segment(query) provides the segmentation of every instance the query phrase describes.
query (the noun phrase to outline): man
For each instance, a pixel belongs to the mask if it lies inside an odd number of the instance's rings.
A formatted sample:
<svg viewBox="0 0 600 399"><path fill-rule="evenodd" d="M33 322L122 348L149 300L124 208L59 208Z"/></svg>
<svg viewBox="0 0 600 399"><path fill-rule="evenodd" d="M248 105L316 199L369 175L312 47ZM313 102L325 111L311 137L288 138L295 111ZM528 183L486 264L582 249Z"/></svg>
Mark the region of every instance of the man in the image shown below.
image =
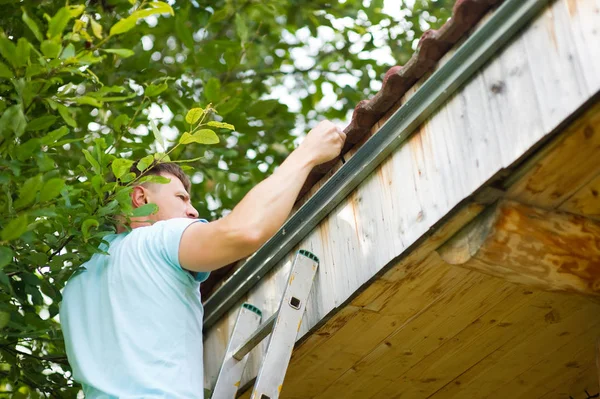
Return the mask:
<svg viewBox="0 0 600 399"><path fill-rule="evenodd" d="M160 208L155 215L130 220L131 231L122 230L107 236L109 256L97 254L84 264L82 271L71 278L64 289L60 313L68 357L73 369L73 377L82 384L86 398L203 398L202 305L198 285L208 277L209 272L252 254L283 225L307 176L314 166L329 161L339 155L346 137L344 133L330 122L324 120L311 130L303 142L272 175L251 190L227 216L210 223L198 223L198 213L189 200L189 180L176 164L160 164L149 172L170 178L169 184L145 184L134 187L131 198L134 208L153 202Z"/></svg>

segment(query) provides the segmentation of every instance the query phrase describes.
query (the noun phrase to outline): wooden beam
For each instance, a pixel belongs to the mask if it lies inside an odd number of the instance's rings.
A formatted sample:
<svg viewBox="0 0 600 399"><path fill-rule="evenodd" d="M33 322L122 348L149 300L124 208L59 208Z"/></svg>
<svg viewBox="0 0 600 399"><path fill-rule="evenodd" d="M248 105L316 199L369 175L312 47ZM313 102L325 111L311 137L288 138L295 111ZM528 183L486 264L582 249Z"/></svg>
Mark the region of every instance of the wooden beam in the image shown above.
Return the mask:
<svg viewBox="0 0 600 399"><path fill-rule="evenodd" d="M511 201L502 201L497 205L488 209L439 248L437 252L446 263L463 267L506 279L512 282L524 284L547 290L573 292L600 297L600 222L564 212L550 211L528 206Z"/></svg>

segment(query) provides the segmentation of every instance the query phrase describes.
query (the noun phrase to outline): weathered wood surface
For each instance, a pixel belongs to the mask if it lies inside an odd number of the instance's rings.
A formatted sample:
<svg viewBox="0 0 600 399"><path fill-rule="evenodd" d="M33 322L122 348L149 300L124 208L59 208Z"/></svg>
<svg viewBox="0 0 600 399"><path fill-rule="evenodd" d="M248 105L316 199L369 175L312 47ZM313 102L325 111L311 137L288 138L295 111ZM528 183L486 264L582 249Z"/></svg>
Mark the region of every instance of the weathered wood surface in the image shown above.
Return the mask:
<svg viewBox="0 0 600 399"><path fill-rule="evenodd" d="M600 298L600 223L582 216L527 206L511 201L502 201L466 226L450 240L437 250L443 260L450 265L455 265L478 271L513 282L545 290L571 292L590 295Z"/></svg>
<svg viewBox="0 0 600 399"><path fill-rule="evenodd" d="M509 188L507 196L522 203L553 208L559 208L565 203L564 210L581 208L578 213L583 212L587 215L594 212L598 206L595 200L598 194L593 185L599 184L594 180L598 174L598 169L600 145L600 102L593 106L580 118L574 123L568 126L562 138L538 153L523 169L525 174L513 177L520 180ZM578 193L573 197L573 191Z"/></svg>
<svg viewBox="0 0 600 399"><path fill-rule="evenodd" d="M478 203L465 203L480 187L499 176L600 89L600 58L597 53L599 19L596 0L561 0L554 3L539 18L455 95L343 202L298 246L318 254L321 264L307 306L299 338L311 330L294 353L283 391L284 398L325 397L365 398L365 389L375 397L394 397L400 393L398 386L411 385L416 397L464 397L451 386L464 374L470 378L462 387L476 392L480 384L492 393L500 384L485 371L495 363L521 365L504 371L506 379L516 379L513 391L517 393L521 372L537 384L544 380L532 369L533 359L556 372L557 362L569 352L573 357L589 344L589 335L600 333L597 321L598 305L582 298L529 290L483 274L445 265L433 251L481 211ZM205 359L206 387L211 387L219 368L238 309L233 309L205 334ZM292 253L243 299L263 309L266 318L277 309L291 262ZM251 381L258 369L259 351L264 351L264 343L252 352L241 384ZM550 382L568 384L570 379L555 378ZM436 231L448 221L446 230ZM589 372L581 378L589 382ZM547 327L560 326L548 333Z"/></svg>
<svg viewBox="0 0 600 399"><path fill-rule="evenodd" d="M572 213L582 215L586 215L586 217L600 220L600 175L597 175L596 177L580 189L577 192L561 205L559 209Z"/></svg>

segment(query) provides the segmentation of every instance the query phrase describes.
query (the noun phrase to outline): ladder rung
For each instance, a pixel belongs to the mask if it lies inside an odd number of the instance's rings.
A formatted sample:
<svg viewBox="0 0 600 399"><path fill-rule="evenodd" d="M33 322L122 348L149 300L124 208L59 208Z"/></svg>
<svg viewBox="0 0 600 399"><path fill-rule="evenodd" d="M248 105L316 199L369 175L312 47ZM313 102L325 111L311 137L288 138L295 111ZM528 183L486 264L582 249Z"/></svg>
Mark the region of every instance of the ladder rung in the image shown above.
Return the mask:
<svg viewBox="0 0 600 399"><path fill-rule="evenodd" d="M233 356L236 360L241 361L244 357L247 354L256 346L266 337L271 333L279 311L276 311L272 316L259 326L257 330L236 350L234 352Z"/></svg>

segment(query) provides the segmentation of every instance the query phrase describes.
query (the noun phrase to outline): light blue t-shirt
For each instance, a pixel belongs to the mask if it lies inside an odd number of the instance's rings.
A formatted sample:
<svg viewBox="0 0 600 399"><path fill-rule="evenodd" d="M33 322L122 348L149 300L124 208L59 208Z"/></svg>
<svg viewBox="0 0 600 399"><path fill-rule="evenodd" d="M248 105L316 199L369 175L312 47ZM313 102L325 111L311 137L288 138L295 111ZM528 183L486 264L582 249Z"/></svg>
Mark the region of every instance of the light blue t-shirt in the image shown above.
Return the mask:
<svg viewBox="0 0 600 399"><path fill-rule="evenodd" d="M68 282L64 290L60 313L60 320L65 338L67 355L73 370L73 378L82 384L86 399L141 398L203 398L203 353L202 332L203 310L199 287L201 282L208 278L208 273L191 273L181 268L178 259L179 244L184 230L191 224L200 220L180 218L158 222L148 227L140 227L129 232L107 235L109 255L95 254Z"/></svg>

